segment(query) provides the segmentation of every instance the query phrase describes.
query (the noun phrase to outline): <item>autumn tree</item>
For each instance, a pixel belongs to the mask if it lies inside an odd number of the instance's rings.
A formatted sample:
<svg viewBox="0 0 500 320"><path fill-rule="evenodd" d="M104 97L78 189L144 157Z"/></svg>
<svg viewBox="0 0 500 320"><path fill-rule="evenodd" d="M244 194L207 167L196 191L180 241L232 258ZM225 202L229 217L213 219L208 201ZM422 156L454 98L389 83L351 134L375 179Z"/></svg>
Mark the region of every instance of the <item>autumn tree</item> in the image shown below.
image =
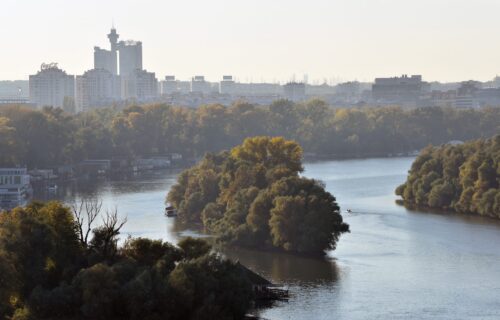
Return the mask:
<svg viewBox="0 0 500 320"><path fill-rule="evenodd" d="M200 222L222 242L246 246L277 249L287 251L314 254L323 254L325 249L334 249L340 235L348 230L348 225L343 222L336 199L324 189L324 185L317 181L299 177L302 167L302 148L295 142L279 137L261 137L246 138L243 143L230 151L217 154L207 154L201 162L180 174L176 185L172 187L166 199L179 210L179 219L185 223Z"/></svg>

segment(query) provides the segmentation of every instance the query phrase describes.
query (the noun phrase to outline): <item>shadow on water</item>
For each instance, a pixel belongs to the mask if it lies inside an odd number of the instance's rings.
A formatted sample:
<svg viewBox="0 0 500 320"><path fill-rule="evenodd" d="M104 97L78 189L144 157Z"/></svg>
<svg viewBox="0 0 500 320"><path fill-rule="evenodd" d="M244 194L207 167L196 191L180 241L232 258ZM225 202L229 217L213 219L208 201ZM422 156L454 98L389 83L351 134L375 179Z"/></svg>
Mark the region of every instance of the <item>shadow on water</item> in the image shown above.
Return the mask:
<svg viewBox="0 0 500 320"><path fill-rule="evenodd" d="M300 284L301 285L313 285L329 283L333 283L337 281L339 277L339 271L335 261L320 257L316 258L283 253L258 251L240 248L224 248L224 252L227 257L235 261L238 260L246 266L277 284L290 285Z"/></svg>

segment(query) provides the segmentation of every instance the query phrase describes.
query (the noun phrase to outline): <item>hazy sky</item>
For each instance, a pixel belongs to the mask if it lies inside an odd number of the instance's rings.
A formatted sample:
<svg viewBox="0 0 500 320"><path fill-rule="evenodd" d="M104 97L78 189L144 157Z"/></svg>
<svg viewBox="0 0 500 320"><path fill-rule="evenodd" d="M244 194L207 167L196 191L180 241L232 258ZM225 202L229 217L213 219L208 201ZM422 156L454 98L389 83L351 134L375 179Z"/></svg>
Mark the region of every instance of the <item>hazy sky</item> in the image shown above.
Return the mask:
<svg viewBox="0 0 500 320"><path fill-rule="evenodd" d="M500 0L244 0L57 0L0 0L0 79L27 79L28 75L37 71L41 62L56 62L70 74L79 74L93 67L93 49L95 45L108 48L107 34L113 20L122 39L139 40L143 42L144 67L162 79L168 73L187 79L193 75L204 75L210 80L218 80L224 74L231 74L241 81L288 80L294 75L300 80L306 72L311 80L318 79L363 80L372 81L374 77L420 73L427 80L453 81L469 79L488 80L500 73Z"/></svg>

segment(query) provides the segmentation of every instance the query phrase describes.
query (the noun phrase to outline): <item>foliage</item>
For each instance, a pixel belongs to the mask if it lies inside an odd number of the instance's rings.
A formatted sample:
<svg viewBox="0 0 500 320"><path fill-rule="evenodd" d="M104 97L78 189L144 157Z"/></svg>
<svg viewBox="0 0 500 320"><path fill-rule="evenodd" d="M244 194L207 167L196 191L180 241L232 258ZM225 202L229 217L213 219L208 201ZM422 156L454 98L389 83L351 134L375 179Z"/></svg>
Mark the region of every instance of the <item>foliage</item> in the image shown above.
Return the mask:
<svg viewBox="0 0 500 320"><path fill-rule="evenodd" d="M78 220L74 218L70 209L57 202L34 203L26 207L0 213L0 319L187 319L241 319L247 311L252 298L251 284L239 266L211 252L211 247L203 240L187 238L177 247L163 241L140 238L128 238L120 249L117 244L121 222L110 212L103 219L103 225L93 227L90 243L82 242Z"/></svg>
<svg viewBox="0 0 500 320"><path fill-rule="evenodd" d="M218 235L221 241L241 245L276 249L293 252L316 254L323 254L325 249L333 249L341 233L348 231L348 225L343 222L336 199L324 189L324 185L317 181L299 176L302 169L302 150L297 143L280 137L256 137L245 139L242 145L237 146L230 151L217 154L207 154L200 163L180 174L176 185L172 187L166 199L179 210L179 219L185 222L201 222L209 231Z"/></svg>
<svg viewBox="0 0 500 320"><path fill-rule="evenodd" d="M406 182L396 189L396 193L402 197L405 203L413 205L449 210L453 210L457 212L500 218L500 134L490 139L481 139L458 145L443 145L439 147L429 147L423 150L413 164Z"/></svg>
<svg viewBox="0 0 500 320"><path fill-rule="evenodd" d="M31 168L52 166L58 164L74 163L87 159L109 159L113 157L147 156L168 153L179 153L186 157L201 157L207 152L218 152L239 145L246 137L259 136L280 136L297 141L305 148L305 152L330 157L381 156L406 152L420 149L429 144L440 144L452 140L464 140L489 137L499 132L500 108L486 108L478 110L442 108L425 108L405 109L394 107L335 109L328 106L320 99L297 104L284 100L277 101L268 106L258 106L240 101L229 107L218 105L199 106L196 110L159 104L128 107L122 110L107 108L71 115L60 109L48 108L33 110L16 106L3 107L0 111L0 165L26 165Z"/></svg>

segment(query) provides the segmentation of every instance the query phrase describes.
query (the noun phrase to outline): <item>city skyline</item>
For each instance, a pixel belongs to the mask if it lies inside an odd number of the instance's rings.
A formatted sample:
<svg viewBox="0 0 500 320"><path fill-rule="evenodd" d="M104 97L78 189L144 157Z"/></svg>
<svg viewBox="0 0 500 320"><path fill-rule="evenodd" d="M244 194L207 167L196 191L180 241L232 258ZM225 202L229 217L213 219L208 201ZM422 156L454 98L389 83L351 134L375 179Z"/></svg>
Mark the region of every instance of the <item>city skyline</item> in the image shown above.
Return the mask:
<svg viewBox="0 0 500 320"><path fill-rule="evenodd" d="M306 73L310 82L327 80L346 81L373 81L375 77L405 74L422 74L426 80L447 82L471 79L485 81L500 73L500 41L496 41L500 23L494 14L500 9L500 4L490 0L469 1L427 0L417 2L389 0L371 1L332 1L314 0L307 4L297 1L286 1L239 3L217 0L209 4L201 1L189 1L181 3L167 3L156 1L105 1L68 2L61 0L49 0L42 3L32 0L20 1L6 0L0 13L1 25L0 34L6 43L10 43L10 49L2 52L0 62L0 80L24 80L44 62L56 62L70 74L80 74L92 68L92 47L107 45L106 35L114 21L119 32L131 39L142 41L144 45L144 68L156 72L159 78L172 74L184 79L200 74L211 80L218 80L225 74L233 75L242 82L254 81L285 82L295 77L300 81ZM21 23L29 19L30 24Z"/></svg>

